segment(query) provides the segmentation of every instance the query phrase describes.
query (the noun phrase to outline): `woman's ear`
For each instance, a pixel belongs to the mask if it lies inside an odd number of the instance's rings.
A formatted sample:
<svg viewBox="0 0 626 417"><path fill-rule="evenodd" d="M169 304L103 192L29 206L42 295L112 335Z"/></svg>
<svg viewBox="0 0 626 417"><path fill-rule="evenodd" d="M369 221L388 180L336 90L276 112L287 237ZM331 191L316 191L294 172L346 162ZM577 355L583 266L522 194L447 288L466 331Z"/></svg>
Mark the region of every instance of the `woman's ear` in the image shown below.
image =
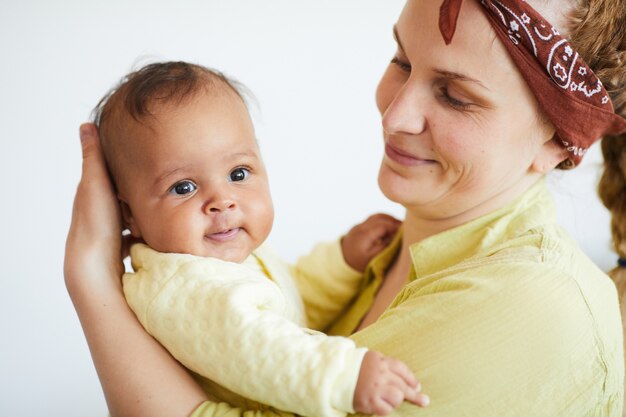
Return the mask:
<svg viewBox="0 0 626 417"><path fill-rule="evenodd" d="M123 226L130 231L132 236L136 238L141 238L141 232L135 220L131 209L129 205L124 198L118 195L118 199L120 204L122 217Z"/></svg>
<svg viewBox="0 0 626 417"><path fill-rule="evenodd" d="M531 171L538 173L545 174L554 169L555 167L568 158L568 151L559 143L558 143L554 135L550 140L546 141L541 147L538 152L530 167Z"/></svg>

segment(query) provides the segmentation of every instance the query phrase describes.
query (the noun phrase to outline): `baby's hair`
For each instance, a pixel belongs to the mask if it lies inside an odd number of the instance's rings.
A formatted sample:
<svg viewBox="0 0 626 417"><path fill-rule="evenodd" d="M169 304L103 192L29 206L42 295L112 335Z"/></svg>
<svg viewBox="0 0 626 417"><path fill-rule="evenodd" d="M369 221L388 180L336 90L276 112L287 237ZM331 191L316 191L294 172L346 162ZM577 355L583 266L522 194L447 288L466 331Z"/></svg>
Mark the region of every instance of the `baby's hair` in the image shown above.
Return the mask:
<svg viewBox="0 0 626 417"><path fill-rule="evenodd" d="M115 183L119 180L123 141L128 140L128 132L131 125L141 125L150 129L154 110L166 106L175 106L183 104L200 93L232 93L246 104L242 92L247 91L243 85L227 77L220 72L200 65L179 61L170 61L149 64L123 77L120 82L103 97L92 111L92 120L97 125L103 150L112 179Z"/></svg>
<svg viewBox="0 0 626 417"><path fill-rule="evenodd" d="M143 117L151 114L150 107L156 104L179 104L203 88L210 87L227 87L244 101L241 90L243 86L235 80L230 79L220 72L200 65L179 61L168 61L149 64L124 76L117 86L112 89L101 99L92 112L92 118L95 124L99 126L104 122L114 106L123 104L126 112L139 123Z"/></svg>

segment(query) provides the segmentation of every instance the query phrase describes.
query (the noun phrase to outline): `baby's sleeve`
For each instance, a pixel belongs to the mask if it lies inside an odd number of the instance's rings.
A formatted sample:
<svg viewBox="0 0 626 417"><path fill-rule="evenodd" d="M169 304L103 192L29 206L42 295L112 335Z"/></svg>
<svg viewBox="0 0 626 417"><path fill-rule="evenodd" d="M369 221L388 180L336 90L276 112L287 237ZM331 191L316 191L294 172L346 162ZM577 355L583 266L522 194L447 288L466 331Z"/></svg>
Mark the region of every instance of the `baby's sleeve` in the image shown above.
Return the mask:
<svg viewBox="0 0 626 417"><path fill-rule="evenodd" d="M335 241L318 243L310 253L299 258L290 269L291 274L296 284L303 301L307 317L308 326L315 329L325 329L346 307L358 292L363 282L363 274L349 266L344 260L339 238Z"/></svg>
<svg viewBox="0 0 626 417"><path fill-rule="evenodd" d="M360 368L366 349L357 347L347 338L329 336L297 326L282 315L286 306L283 294L277 285L260 273L237 264L212 259L199 258L167 269L176 271L168 278L159 280L159 272L139 268L138 273L125 275L124 288L128 302L145 328L178 360L189 369L243 396L272 406L279 409L314 417L340 417L353 410L352 402ZM153 262L154 267L171 263Z"/></svg>

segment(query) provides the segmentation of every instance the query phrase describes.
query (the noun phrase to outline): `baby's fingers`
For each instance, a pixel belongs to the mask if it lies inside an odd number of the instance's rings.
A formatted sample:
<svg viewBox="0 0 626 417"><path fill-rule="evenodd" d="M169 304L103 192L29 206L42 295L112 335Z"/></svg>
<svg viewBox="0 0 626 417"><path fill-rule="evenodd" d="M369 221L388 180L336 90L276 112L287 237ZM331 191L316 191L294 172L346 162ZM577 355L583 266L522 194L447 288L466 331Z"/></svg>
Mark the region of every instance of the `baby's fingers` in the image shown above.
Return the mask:
<svg viewBox="0 0 626 417"><path fill-rule="evenodd" d="M404 399L412 403L421 407L425 407L429 405L431 399L427 395L422 393L418 390L413 388L407 387L404 395Z"/></svg>
<svg viewBox="0 0 626 417"><path fill-rule="evenodd" d="M396 406L391 405L390 403L386 401L383 397L380 396L373 400L371 413L380 416L385 416L389 414L394 410Z"/></svg>
<svg viewBox="0 0 626 417"><path fill-rule="evenodd" d="M388 366L391 371L402 379L407 386L414 388L418 388L418 382L411 369L404 363L398 360L391 358L385 358L388 362Z"/></svg>
<svg viewBox="0 0 626 417"><path fill-rule="evenodd" d="M387 358L389 361L389 368L400 378L395 382L400 384L403 392L403 397L408 401L422 407L426 407L429 404L430 400L428 396L421 393L421 385L407 365L400 361L391 358Z"/></svg>

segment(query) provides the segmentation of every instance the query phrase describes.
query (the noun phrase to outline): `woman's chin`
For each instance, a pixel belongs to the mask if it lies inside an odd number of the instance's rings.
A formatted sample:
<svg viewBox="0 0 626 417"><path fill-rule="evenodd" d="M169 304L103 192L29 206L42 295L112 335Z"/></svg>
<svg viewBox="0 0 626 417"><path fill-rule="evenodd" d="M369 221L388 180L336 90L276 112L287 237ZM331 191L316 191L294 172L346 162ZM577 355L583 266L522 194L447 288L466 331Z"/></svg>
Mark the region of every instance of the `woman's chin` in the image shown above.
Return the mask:
<svg viewBox="0 0 626 417"><path fill-rule="evenodd" d="M405 179L391 172L386 172L381 166L381 171L379 172L378 181L379 188L385 197L391 201L404 206L414 205L419 197L418 191L416 189L414 182L408 179Z"/></svg>

